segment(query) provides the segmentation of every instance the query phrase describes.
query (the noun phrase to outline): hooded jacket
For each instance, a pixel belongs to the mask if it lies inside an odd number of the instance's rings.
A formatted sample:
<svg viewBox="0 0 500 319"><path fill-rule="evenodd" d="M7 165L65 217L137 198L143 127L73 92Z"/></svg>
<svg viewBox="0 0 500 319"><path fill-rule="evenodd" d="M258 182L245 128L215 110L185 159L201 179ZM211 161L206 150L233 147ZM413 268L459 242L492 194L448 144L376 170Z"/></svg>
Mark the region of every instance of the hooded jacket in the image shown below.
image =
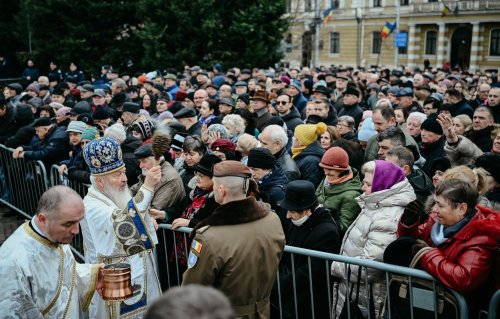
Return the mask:
<svg viewBox="0 0 500 319"><path fill-rule="evenodd" d="M343 235L352 223L355 220L361 209L355 199L362 194L359 173L352 167L353 174L353 178L338 185L328 185L325 177L315 192L319 202L332 211L336 211L337 212L334 218L337 223L339 229L339 233Z"/></svg>
<svg viewBox="0 0 500 319"><path fill-rule="evenodd" d="M358 216L348 229L343 239L340 254L348 256L379 261L383 261L383 255L387 246L397 238L396 234L398 222L406 206L416 198L414 191L407 178L387 189L367 195L363 194L355 199L362 209ZM376 316L380 313L386 294L384 272L375 269L369 268L366 275L372 286L373 298ZM338 316L342 310L345 301L346 289L345 281L346 277L344 263L332 262L332 275L343 279L334 291L334 296L333 300L334 312ZM359 300L358 304L363 313L367 315L368 300L366 299L368 286L365 281L364 269L361 274ZM357 274L357 266L351 266L351 280L354 284L358 281Z"/></svg>
<svg viewBox="0 0 500 319"><path fill-rule="evenodd" d="M457 291L465 296L470 306L469 313L470 318L476 318L479 310L487 305L491 293L500 288L500 283L498 274L498 253L500 233L500 216L498 212L478 205L476 214L465 226L439 246L423 254L420 263L422 268L448 287ZM431 237L431 230L438 217L433 211L425 223L421 224L417 222L411 225L405 225L402 217L398 226L398 236L409 235L422 239L431 247L435 247ZM495 265L495 256L497 260Z"/></svg>
<svg viewBox="0 0 500 319"><path fill-rule="evenodd" d="M279 202L284 199L285 192L284 191L285 186L288 184L288 180L280 166L275 166L272 170L270 174L266 175L262 180L257 183L260 192L261 198L264 202L271 204L271 209L278 215L282 224L285 231L290 223L286 217L287 211L278 205Z"/></svg>
<svg viewBox="0 0 500 319"><path fill-rule="evenodd" d="M319 164L324 153L323 149L320 145L318 141L316 141L309 145L297 155L294 159L301 173L301 178L311 181L317 188L324 176L323 171L319 166Z"/></svg>

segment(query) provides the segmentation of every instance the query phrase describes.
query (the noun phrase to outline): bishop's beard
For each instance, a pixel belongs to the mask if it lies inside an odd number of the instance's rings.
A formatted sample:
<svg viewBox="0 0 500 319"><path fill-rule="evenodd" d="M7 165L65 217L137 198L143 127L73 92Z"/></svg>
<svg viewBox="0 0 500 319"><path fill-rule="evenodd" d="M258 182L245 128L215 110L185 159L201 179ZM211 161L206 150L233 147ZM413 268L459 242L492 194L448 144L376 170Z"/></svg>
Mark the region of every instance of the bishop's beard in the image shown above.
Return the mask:
<svg viewBox="0 0 500 319"><path fill-rule="evenodd" d="M109 184L105 181L104 184L104 192L115 204L119 209L123 209L127 208L129 202L132 198L130 191L127 185L126 184L124 188L115 188Z"/></svg>

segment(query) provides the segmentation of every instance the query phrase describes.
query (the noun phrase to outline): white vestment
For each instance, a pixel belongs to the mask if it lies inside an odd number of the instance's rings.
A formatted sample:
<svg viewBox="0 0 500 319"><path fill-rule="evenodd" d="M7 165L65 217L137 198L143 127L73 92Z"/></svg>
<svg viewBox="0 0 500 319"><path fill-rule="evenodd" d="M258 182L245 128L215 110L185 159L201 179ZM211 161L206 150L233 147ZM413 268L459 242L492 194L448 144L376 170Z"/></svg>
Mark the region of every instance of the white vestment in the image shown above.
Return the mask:
<svg viewBox="0 0 500 319"><path fill-rule="evenodd" d="M156 300L161 294L161 290L156 270L156 264L153 252L154 247L157 243L156 233L147 209L152 197L152 193L144 187L140 188L134 199L130 200L126 209L120 209L104 194L92 186L84 199L85 216L81 223L81 227L85 246L85 262L112 264L117 262L131 264L132 287L134 292L132 297L122 302L105 302L98 294L93 297L89 310L89 318L142 318L150 304Z"/></svg>
<svg viewBox="0 0 500 319"><path fill-rule="evenodd" d="M80 264L76 262L69 246L55 244L38 234L27 221L17 229L4 243L0 248L0 318L24 318L31 319L50 318L59 319L63 318L74 319L83 318L83 311L86 311L94 294L98 276L98 265Z"/></svg>

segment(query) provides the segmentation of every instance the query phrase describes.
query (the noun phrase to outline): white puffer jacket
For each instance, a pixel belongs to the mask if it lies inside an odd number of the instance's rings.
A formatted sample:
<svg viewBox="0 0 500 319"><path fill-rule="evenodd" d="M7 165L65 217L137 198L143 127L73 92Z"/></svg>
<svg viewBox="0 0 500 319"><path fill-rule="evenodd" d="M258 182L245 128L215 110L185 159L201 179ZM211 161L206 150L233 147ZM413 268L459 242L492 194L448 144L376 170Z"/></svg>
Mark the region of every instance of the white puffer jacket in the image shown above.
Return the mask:
<svg viewBox="0 0 500 319"><path fill-rule="evenodd" d="M362 210L354 222L348 229L343 239L340 254L365 259L383 261L383 255L387 246L397 238L396 232L399 219L407 205L416 199L415 192L406 178L404 180L394 185L389 189L367 195L363 194L356 199ZM358 304L366 317L368 310L366 275L368 279L368 283L372 285L372 291L376 316L378 317L381 310L386 293L384 272L368 268L367 274L363 269L361 276L361 284ZM333 298L333 313L335 319L339 316L344 304L346 292L345 280L347 276L345 263L333 262L331 268L332 275L342 279L341 283L335 286ZM351 265L351 282L350 287L354 285L353 300L355 299L358 267Z"/></svg>

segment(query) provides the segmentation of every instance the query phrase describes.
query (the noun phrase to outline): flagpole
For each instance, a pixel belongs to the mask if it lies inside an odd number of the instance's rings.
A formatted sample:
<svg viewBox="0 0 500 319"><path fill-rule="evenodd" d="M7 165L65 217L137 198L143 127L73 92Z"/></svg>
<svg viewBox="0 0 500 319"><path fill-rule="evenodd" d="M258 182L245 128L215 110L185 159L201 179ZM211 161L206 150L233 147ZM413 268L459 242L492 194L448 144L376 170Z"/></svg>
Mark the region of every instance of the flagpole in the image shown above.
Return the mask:
<svg viewBox="0 0 500 319"><path fill-rule="evenodd" d="M315 30L315 41L314 50L313 67L317 67L318 65L319 48L320 38L320 11L318 3L318 0L315 0L315 16L314 20Z"/></svg>
<svg viewBox="0 0 500 319"><path fill-rule="evenodd" d="M396 22L396 35L399 33L400 29L400 0L395 0L396 6L396 15L397 13ZM399 63L399 48L396 46L395 45L394 52L394 62L395 66L393 67L397 68Z"/></svg>

